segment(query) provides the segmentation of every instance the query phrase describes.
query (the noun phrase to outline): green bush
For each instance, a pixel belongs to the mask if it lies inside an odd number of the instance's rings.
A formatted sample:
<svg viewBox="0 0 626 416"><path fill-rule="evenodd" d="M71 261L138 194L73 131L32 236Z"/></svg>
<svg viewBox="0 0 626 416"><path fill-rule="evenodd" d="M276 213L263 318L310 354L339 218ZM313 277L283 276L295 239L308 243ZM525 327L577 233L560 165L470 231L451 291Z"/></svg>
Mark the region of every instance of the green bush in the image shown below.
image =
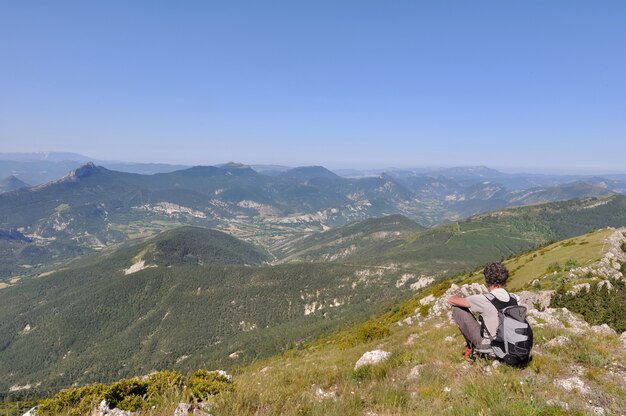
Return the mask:
<svg viewBox="0 0 626 416"><path fill-rule="evenodd" d="M606 285L595 282L591 284L588 290L582 290L576 293L568 293L563 286L556 291L551 300L550 307L565 307L572 311L582 314L586 321L593 325L597 325L605 323L611 327L619 333L626 330L626 314L623 313L626 308L626 282L620 279L610 280L613 287L610 291Z"/></svg>
<svg viewBox="0 0 626 416"><path fill-rule="evenodd" d="M205 401L210 397L226 391L231 391L233 387L232 384L232 380L226 376L221 374L217 371L197 370L191 376L188 380L187 386L191 394L192 398L198 401Z"/></svg>
<svg viewBox="0 0 626 416"><path fill-rule="evenodd" d="M148 381L137 378L131 378L118 381L110 385L109 390L104 398L109 404L109 408L119 408L123 410L135 411L140 409L147 394L148 388Z"/></svg>
<svg viewBox="0 0 626 416"><path fill-rule="evenodd" d="M39 405L38 414L43 415L52 415L65 414L71 416L78 416L90 413L93 408L98 405L99 402L105 398L109 387L101 384L96 384L77 388L71 388L62 390L53 397L42 401Z"/></svg>
<svg viewBox="0 0 626 416"><path fill-rule="evenodd" d="M553 262L549 264L546 270L546 273L560 272L563 270L559 262Z"/></svg>
<svg viewBox="0 0 626 416"><path fill-rule="evenodd" d="M170 391L181 388L183 381L182 375L174 371L163 371L152 374L145 380L138 378L124 379L108 385L97 384L78 388L73 388L62 390L53 397L43 400L40 404L38 414L44 416L61 414L75 416L89 414L102 400L106 400L110 408L117 408L121 410L136 411L146 408L150 404L148 400L163 396Z"/></svg>
<svg viewBox="0 0 626 416"><path fill-rule="evenodd" d="M381 323L377 322L368 322L358 328L355 334L354 339L357 343L365 343L376 340L384 338L390 335L391 333L390 329L385 325Z"/></svg>
<svg viewBox="0 0 626 416"><path fill-rule="evenodd" d="M565 270L568 271L574 268L580 267L582 264L578 261L573 259L570 259L566 260L564 267Z"/></svg>
<svg viewBox="0 0 626 416"><path fill-rule="evenodd" d="M150 375L148 379L147 394L148 397L153 397L162 395L168 391L181 386L183 383L183 377L179 372L173 371L162 371Z"/></svg>

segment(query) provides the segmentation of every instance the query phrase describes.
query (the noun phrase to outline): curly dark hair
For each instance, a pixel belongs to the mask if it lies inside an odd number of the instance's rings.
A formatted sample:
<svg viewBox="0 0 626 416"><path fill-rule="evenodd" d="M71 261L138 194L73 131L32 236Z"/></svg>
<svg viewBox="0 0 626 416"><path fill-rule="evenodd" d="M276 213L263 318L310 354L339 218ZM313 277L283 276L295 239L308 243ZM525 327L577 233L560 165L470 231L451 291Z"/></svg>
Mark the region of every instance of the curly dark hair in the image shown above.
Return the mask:
<svg viewBox="0 0 626 416"><path fill-rule="evenodd" d="M494 262L486 265L483 272L485 277L486 282L488 286L497 285L504 286L509 276L509 273L507 269L502 263L498 262Z"/></svg>

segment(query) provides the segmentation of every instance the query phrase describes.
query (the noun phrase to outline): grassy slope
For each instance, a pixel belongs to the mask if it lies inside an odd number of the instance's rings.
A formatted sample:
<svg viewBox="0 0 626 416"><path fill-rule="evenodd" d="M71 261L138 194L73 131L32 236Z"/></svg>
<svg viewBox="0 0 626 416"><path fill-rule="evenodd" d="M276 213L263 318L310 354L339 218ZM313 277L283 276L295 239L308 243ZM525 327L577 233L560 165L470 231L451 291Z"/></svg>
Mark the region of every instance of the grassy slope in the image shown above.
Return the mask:
<svg viewBox="0 0 626 416"><path fill-rule="evenodd" d="M294 350L240 370L236 375L238 391L217 397L215 414L231 414L236 415L259 414L360 415L370 411L380 415L420 414L463 415L564 415L589 414L589 404L605 408L608 414L617 414L626 407L626 382L612 372L619 367L626 350L616 337L593 333L573 334L566 329L536 328L534 359L524 371L503 366L494 368L489 362L480 360L470 366L460 358L464 342L457 329L443 320L435 319L419 325L397 326L392 323L420 304L416 301L430 293L442 292L440 288L433 287L378 318L365 324L320 340L300 350ZM604 238L609 234L609 230L602 230L558 243L509 261L508 266L518 268L510 281L510 288L525 288L529 282L545 274L544 265L573 258L583 264L600 258ZM375 349L382 349L393 353L392 358L384 364L361 371L353 371L354 364L363 353ZM578 375L592 390L592 394L581 394L577 389L569 392L555 386L554 379ZM390 328L390 335L365 343L354 341L369 324ZM572 343L562 346L548 346L547 341L558 336L569 336ZM555 399L569 403L569 412L546 402ZM457 282L475 281L475 276L457 277ZM410 371L416 366L421 366L418 377L410 377ZM331 395L322 399L316 392L320 388Z"/></svg>
<svg viewBox="0 0 626 416"><path fill-rule="evenodd" d="M248 366L234 369L236 391L216 396L211 413L217 415L418 415L580 415L592 413L591 406L603 407L606 415L619 415L626 406L626 370L622 362L626 349L615 336L589 332L576 334L565 328L535 328L534 359L526 369L521 370L503 366L494 367L491 362L479 360L471 365L461 359L464 342L457 329L444 319L435 317L416 324L399 326L394 323L412 313L419 304L419 299L431 294L439 295L449 286L450 282L433 286L377 318ZM511 278L509 287L521 287L544 274L543 266L547 263L572 259L584 264L602 255L602 243L609 231L598 231L552 245L509 261L509 267L517 267L517 271ZM354 371L354 364L363 353L375 349L382 349L393 353L392 358L383 364ZM159 407L141 414L158 416L171 415L178 402L185 400L184 393L174 393ZM578 376L592 391L583 394L577 390L567 391L555 385L555 380ZM549 346L548 341L559 336L568 336L570 344ZM458 284L476 280L475 274L454 278ZM548 400L558 400L568 403L569 411L563 409ZM418 376L410 375L417 368Z"/></svg>
<svg viewBox="0 0 626 416"><path fill-rule="evenodd" d="M506 262L507 267L511 272L512 279L509 288L513 290L521 289L536 279L547 274L548 267L555 263L563 264L569 259L575 260L582 265L586 265L599 260L602 254L605 244L604 240L614 231L610 229L606 228L578 237L576 237L552 244L541 249L515 258Z"/></svg>

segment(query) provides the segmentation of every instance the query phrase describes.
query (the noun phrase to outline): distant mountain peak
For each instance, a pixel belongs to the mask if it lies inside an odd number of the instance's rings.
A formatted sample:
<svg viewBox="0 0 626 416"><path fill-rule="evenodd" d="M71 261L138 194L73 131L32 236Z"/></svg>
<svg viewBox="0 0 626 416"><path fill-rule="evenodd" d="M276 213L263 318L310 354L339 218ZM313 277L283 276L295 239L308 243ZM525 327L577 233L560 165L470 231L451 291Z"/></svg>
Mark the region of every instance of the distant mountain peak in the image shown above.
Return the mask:
<svg viewBox="0 0 626 416"><path fill-rule="evenodd" d="M11 175L0 182L0 193L8 192L19 189L24 188L28 188L32 186L21 180L14 175Z"/></svg>
<svg viewBox="0 0 626 416"><path fill-rule="evenodd" d="M309 179L318 178L337 179L341 177L337 175L323 166L304 166L302 167L297 167L289 170L283 173L282 176L291 178L296 179Z"/></svg>
<svg viewBox="0 0 626 416"><path fill-rule="evenodd" d="M250 166L239 162L235 162L231 161L221 165L217 165L219 166L217 167L229 169L232 168L250 168Z"/></svg>
<svg viewBox="0 0 626 416"><path fill-rule="evenodd" d="M69 172L61 181L74 181L82 179L91 176L95 174L101 173L104 168L98 167L92 162L88 162L81 166L76 169Z"/></svg>

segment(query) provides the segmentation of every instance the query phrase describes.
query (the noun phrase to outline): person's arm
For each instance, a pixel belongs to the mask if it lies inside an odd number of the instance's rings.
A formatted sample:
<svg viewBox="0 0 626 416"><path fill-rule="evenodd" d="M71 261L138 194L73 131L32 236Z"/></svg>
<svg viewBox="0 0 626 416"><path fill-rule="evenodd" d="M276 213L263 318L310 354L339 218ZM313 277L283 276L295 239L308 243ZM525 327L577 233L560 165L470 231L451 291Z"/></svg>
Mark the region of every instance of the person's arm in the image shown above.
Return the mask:
<svg viewBox="0 0 626 416"><path fill-rule="evenodd" d="M465 308L469 308L469 303L466 298L463 297L453 296L449 298L448 299L448 304L455 306L463 307Z"/></svg>

